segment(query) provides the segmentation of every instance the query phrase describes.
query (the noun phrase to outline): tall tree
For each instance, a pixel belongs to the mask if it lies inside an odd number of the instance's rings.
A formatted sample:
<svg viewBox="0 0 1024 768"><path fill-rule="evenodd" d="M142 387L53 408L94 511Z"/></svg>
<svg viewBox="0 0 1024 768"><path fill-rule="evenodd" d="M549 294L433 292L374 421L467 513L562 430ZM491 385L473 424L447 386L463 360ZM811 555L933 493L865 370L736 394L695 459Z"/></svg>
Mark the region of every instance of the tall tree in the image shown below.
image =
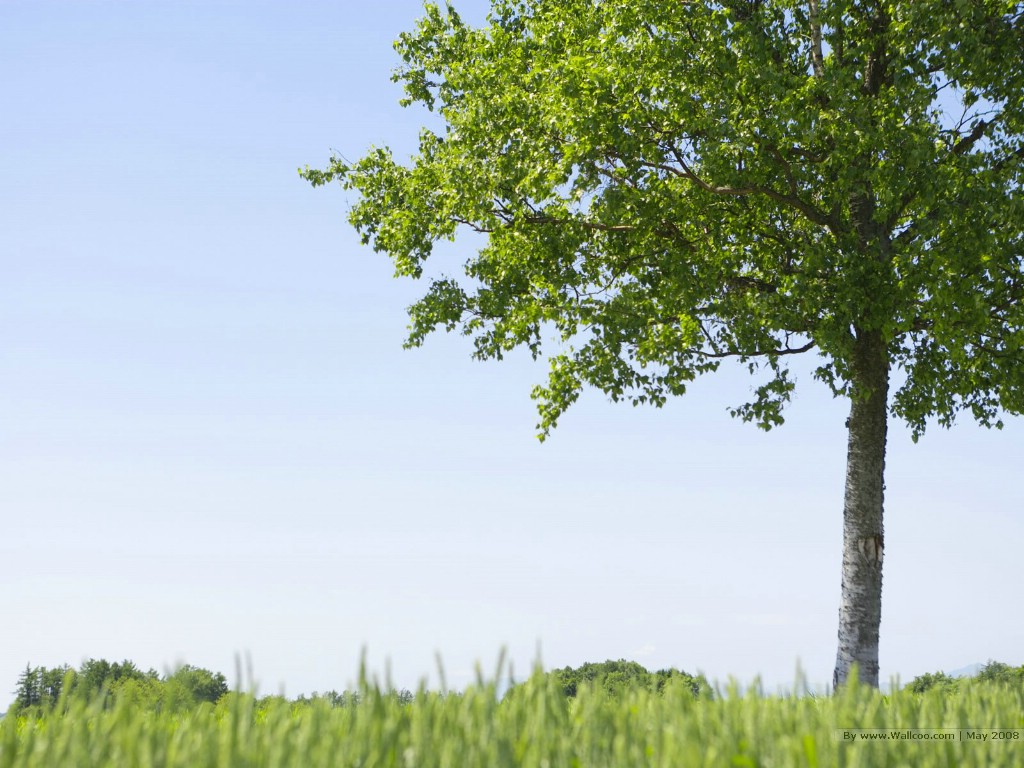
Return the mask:
<svg viewBox="0 0 1024 768"><path fill-rule="evenodd" d="M14 710L21 710L42 705L42 675L45 668L40 667L32 668L28 663L25 669L19 676L15 693Z"/></svg>
<svg viewBox="0 0 1024 768"><path fill-rule="evenodd" d="M67 665L51 668L41 667L32 667L27 664L25 669L19 676L15 693L14 709L22 710L34 707L49 708L54 706L60 698L67 681L74 685L74 671Z"/></svg>
<svg viewBox="0 0 1024 768"><path fill-rule="evenodd" d="M466 26L452 7L426 6L425 17L397 42L406 101L436 111L441 127L421 131L418 154L403 165L386 149L374 149L356 163L334 156L326 169L301 172L314 186L336 179L360 195L349 216L365 241L392 258L398 275L419 278L435 243L467 230L486 236L459 276L434 275L424 296L411 307L409 345L418 345L437 327L471 336L479 358L497 358L521 344L538 356L552 344L548 384L536 388L542 437L588 385L617 400L660 405L726 358L737 358L763 379L735 415L768 429L778 424L794 386L786 361L800 352L817 356L815 377L850 402L839 635L834 681L840 686L857 663L862 680L877 686L883 550L883 474L888 416L904 419L916 439L932 420L948 427L962 410L989 427L1024 407L1024 303L1022 169L1024 154L1024 5L1006 0L631 0L496 0L483 28Z"/></svg>

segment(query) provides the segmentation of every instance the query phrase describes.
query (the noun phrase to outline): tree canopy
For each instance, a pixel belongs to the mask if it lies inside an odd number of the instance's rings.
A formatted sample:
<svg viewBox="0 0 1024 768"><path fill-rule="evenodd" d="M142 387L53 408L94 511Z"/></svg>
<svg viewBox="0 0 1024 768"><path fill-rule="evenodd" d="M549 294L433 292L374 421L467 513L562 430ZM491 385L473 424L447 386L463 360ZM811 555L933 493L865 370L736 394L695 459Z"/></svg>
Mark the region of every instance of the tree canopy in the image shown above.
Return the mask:
<svg viewBox="0 0 1024 768"><path fill-rule="evenodd" d="M780 408L792 390L784 358L811 349L821 357L816 376L848 395L855 327L881 330L890 360L907 374L891 406L919 434L931 415L948 425L965 406L981 423L996 424L999 408L1020 412L1022 404L1021 172L1024 80L1019 2L821 2L798 2L498 1L485 28L468 28L453 9L428 5L425 18L396 44L405 64L396 74L408 98L441 114L444 131L422 130L418 155L406 166L378 148L354 164L336 156L325 171L304 171L316 185L337 177L362 195L350 216L369 244L393 257L398 274L419 277L436 241L453 238L460 227L490 235L463 267L468 280L439 275L411 310L411 345L439 326L473 336L478 357L497 358L520 344L539 354L548 328L558 331L549 382L537 390L545 432L587 384L617 399L659 404L725 357L764 361L770 377L737 413L768 427L781 422Z"/></svg>

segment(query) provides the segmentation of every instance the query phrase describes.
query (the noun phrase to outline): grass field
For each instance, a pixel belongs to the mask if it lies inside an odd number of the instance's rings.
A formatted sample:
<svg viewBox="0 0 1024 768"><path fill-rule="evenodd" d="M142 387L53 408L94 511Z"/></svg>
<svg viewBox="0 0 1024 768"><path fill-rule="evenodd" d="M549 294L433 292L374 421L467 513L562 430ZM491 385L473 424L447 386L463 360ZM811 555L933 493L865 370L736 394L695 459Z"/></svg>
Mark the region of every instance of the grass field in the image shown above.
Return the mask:
<svg viewBox="0 0 1024 768"><path fill-rule="evenodd" d="M281 700L259 701L245 694L229 694L218 703L175 714L141 710L125 701L105 707L100 703L66 702L46 715L9 715L0 722L0 768L151 768L256 767L399 766L405 768L534 766L538 767L713 766L1024 766L1024 690L974 684L953 695L936 690L920 695L902 691L889 696L853 684L835 697L777 697L752 693L696 700L686 686L671 686L661 695L634 689L613 697L599 690L583 689L575 699L567 699L547 678L536 678L499 702L493 685L477 685L460 694L418 693L413 703L402 703L372 684L364 687L359 705L332 707L325 702L298 705ZM948 741L901 739L843 741L836 730L879 729L886 731L975 728L985 735L1016 728L1017 738Z"/></svg>

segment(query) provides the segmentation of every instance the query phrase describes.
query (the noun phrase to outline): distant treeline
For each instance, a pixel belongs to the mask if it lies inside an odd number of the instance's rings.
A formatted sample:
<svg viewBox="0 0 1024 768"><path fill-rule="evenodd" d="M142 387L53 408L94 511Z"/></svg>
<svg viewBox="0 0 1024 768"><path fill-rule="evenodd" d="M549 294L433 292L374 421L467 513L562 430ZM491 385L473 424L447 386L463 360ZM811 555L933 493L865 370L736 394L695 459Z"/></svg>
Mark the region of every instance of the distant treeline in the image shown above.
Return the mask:
<svg viewBox="0 0 1024 768"><path fill-rule="evenodd" d="M921 693L934 688L940 689L950 693L957 693L965 681L972 680L1008 685L1020 688L1024 687L1024 665L1016 667L1003 663L990 660L976 675L968 678L954 678L942 672L928 673L917 677L906 686L911 691Z"/></svg>
<svg viewBox="0 0 1024 768"><path fill-rule="evenodd" d="M173 672L163 675L152 669L144 672L131 661L111 662L101 659L88 659L77 669L65 665L51 668L27 665L19 677L12 709L16 711L34 709L49 710L62 700L89 699L125 700L143 709L168 710L175 711L192 707L204 702L215 703L229 690L225 676L221 673L189 665L182 666Z"/></svg>
<svg viewBox="0 0 1024 768"><path fill-rule="evenodd" d="M163 676L154 670L143 671L131 661L113 662L89 658L77 670L67 665L52 668L27 666L18 679L12 711L52 709L62 699L84 698L91 701L102 697L109 705L123 699L142 709L179 711L207 702L215 705L230 690L222 673L187 665ZM690 690L696 698L710 698L713 690L705 679L672 668L651 672L638 663L624 660L588 663L576 668L567 667L550 671L509 689L506 695L512 695L523 686L549 682L571 699L583 686L593 685L612 695L637 687L660 694L669 685L680 685ZM290 702L298 706L324 702L333 707L357 705L361 699L359 691L331 691L300 696ZM392 689L388 695L401 704L411 703L416 695L407 689ZM284 700L283 696L264 696L260 701L267 704Z"/></svg>
<svg viewBox="0 0 1024 768"><path fill-rule="evenodd" d="M27 666L18 679L12 711L50 710L60 702L81 699L109 704L125 701L139 708L157 711L181 711L206 703L215 704L230 691L223 673L186 665L162 676L153 669L144 672L131 661L113 662L89 658L77 670L67 665L52 668ZM697 699L713 699L715 694L703 675L694 675L672 668L651 672L638 663L624 660L599 662L555 669L510 688L505 696L515 696L528 686L551 685L569 699L575 697L581 688L591 685L614 697L627 690L639 688L661 695L668 687L684 687ZM1024 687L1024 665L1015 667L990 660L972 680ZM905 687L919 694L936 687L952 694L958 692L968 678L953 678L941 671L918 676ZM330 691L289 700L297 707L323 702L334 708L357 705L362 698L359 691ZM400 704L411 704L416 695L406 689L393 689L386 695ZM281 696L265 696L258 701L264 706L288 700Z"/></svg>
<svg viewBox="0 0 1024 768"><path fill-rule="evenodd" d="M14 701L10 708L13 713L44 712L51 710L61 702L84 700L109 706L124 702L143 710L176 712L191 709L204 703L218 704L230 691L225 674L187 664L163 676L153 669L144 671L131 661L111 662L106 660L88 659L77 669L67 665L52 668L27 666L18 678ZM354 706L363 698L358 691L332 691L302 695L290 702L296 706L323 702L333 707ZM411 703L416 696L411 692L402 688L386 694L401 704ZM266 707L288 700L278 694L258 698L258 707Z"/></svg>

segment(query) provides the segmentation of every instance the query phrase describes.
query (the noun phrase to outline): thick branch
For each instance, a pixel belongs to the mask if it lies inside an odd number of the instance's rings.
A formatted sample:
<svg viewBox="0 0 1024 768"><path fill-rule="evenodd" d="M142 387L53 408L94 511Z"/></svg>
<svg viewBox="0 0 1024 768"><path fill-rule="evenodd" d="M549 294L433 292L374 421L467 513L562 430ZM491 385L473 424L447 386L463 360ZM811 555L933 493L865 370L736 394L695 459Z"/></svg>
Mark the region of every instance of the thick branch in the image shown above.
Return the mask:
<svg viewBox="0 0 1024 768"><path fill-rule="evenodd" d="M957 141L952 148L952 153L956 156L961 156L970 150L984 135L987 129L993 124L998 121L1001 116L1001 114L991 121L979 120L977 124L972 129L971 133Z"/></svg>
<svg viewBox="0 0 1024 768"><path fill-rule="evenodd" d="M769 188L758 186L745 186L739 187L714 185L699 177L690 167L677 147L670 148L678 167L662 164L646 164L652 167L689 179L702 189L713 194L725 196L741 196L762 195L781 203L801 213L809 220L834 232L839 229L839 222L793 194L783 194Z"/></svg>
<svg viewBox="0 0 1024 768"><path fill-rule="evenodd" d="M816 346L816 342L811 341L806 344L796 348L786 347L768 350L715 352L696 351L701 357L713 358L742 357L744 358L762 356L774 357L781 356L801 354L811 350Z"/></svg>
<svg viewBox="0 0 1024 768"><path fill-rule="evenodd" d="M802 354L816 347L816 342L812 340L799 347L789 347L789 339L791 334L787 332L784 346L766 350L742 350L732 349L724 352L720 347L714 336L705 325L705 321L698 321L698 327L705 338L710 351L702 349L691 349L686 351L692 354L705 358L714 359L763 357L775 357Z"/></svg>
<svg viewBox="0 0 1024 768"><path fill-rule="evenodd" d="M820 7L819 0L809 0L809 19L811 38L811 56L814 75L819 78L823 77L824 73L824 69L822 47L822 33L820 19Z"/></svg>
<svg viewBox="0 0 1024 768"><path fill-rule="evenodd" d="M869 12L868 33L874 44L868 55L864 65L863 82L861 88L862 92L873 97L878 95L883 85L889 81L888 66L888 49L887 38L889 31L890 18L887 11L881 4L877 4Z"/></svg>
<svg viewBox="0 0 1024 768"><path fill-rule="evenodd" d="M763 294L774 294L778 292L777 287L767 281L747 275L727 277L726 282L731 286L743 288L752 288Z"/></svg>

